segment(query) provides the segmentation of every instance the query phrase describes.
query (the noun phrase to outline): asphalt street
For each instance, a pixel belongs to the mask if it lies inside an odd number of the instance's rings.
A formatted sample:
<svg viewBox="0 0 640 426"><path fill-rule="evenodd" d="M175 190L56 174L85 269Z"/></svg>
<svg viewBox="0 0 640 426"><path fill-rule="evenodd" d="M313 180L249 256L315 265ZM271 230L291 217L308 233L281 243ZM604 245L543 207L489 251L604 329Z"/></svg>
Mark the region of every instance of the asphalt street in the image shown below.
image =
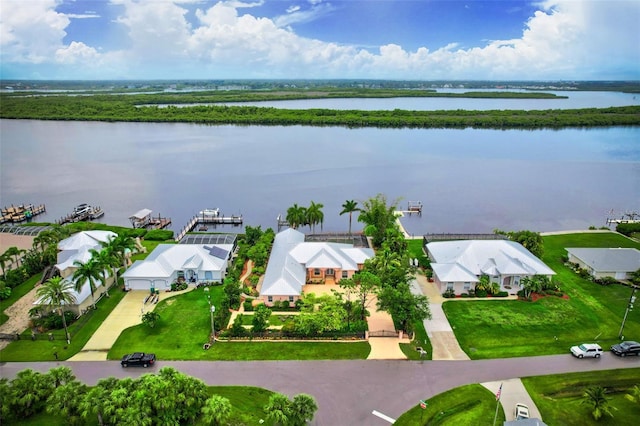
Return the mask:
<svg viewBox="0 0 640 426"><path fill-rule="evenodd" d="M371 413L376 411L394 419L424 399L464 384L489 382L521 377L572 372L628 368L640 368L640 357L622 358L607 353L600 359L577 359L568 354L562 355L469 361L404 361L382 360L328 361L264 361L242 362L160 361L152 369L134 368L123 369L117 361L97 361L22 363L4 363L0 365L0 377L11 379L20 371L27 368L44 372L57 365L70 366L78 379L90 385L105 377L135 377L158 369L164 366L171 366L184 373L201 379L209 385L246 385L262 387L292 396L299 393L308 393L316 399L319 409L312 424L325 426L386 425L390 423Z"/></svg>

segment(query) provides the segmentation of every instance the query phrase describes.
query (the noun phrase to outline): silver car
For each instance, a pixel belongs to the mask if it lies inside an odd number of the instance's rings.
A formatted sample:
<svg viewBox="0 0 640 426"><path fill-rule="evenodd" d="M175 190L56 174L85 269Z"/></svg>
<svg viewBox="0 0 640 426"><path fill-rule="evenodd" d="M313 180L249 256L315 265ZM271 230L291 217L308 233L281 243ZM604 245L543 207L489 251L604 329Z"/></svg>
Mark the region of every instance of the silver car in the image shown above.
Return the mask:
<svg viewBox="0 0 640 426"><path fill-rule="evenodd" d="M603 351L601 347L597 344L584 343L577 346L570 347L571 352L574 356L578 358L591 357L596 358L600 358Z"/></svg>

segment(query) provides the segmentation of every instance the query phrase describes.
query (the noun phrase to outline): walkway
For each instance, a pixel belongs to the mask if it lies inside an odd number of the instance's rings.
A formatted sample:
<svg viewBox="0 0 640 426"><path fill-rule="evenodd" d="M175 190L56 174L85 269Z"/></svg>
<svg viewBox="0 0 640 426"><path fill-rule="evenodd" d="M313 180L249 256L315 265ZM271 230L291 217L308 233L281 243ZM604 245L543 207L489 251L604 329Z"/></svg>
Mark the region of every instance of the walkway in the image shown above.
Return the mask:
<svg viewBox="0 0 640 426"><path fill-rule="evenodd" d="M109 315L84 346L81 351L69 359L69 361L103 361L107 359L107 354L124 329L137 325L142 323L141 319L143 314L154 310L156 305L150 303L144 304L145 298L149 295L149 291L129 291ZM187 290L174 292L160 292L160 301L192 290L196 287L189 287Z"/></svg>

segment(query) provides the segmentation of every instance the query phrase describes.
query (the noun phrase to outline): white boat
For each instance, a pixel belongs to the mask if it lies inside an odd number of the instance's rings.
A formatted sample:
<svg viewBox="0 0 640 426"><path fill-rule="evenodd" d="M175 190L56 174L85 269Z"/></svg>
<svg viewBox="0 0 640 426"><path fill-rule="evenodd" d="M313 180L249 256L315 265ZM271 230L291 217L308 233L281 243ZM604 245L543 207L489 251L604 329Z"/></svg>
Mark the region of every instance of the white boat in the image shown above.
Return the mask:
<svg viewBox="0 0 640 426"><path fill-rule="evenodd" d="M220 213L219 207L215 209L206 209L199 212L199 216L204 217L218 217Z"/></svg>
<svg viewBox="0 0 640 426"><path fill-rule="evenodd" d="M74 216L79 217L88 215L91 212L92 208L87 204L80 204L74 208L73 213Z"/></svg>

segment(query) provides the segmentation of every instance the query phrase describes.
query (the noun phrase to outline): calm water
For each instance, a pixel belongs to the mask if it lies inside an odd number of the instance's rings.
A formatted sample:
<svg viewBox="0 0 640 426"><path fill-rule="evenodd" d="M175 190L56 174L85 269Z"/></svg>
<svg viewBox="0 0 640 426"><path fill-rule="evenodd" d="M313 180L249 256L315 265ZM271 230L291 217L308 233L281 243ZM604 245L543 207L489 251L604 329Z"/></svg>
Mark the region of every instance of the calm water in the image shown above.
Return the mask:
<svg viewBox="0 0 640 426"><path fill-rule="evenodd" d="M308 127L209 126L182 124L63 122L0 120L1 139L0 206L19 203L46 203L48 212L38 220L54 221L84 202L102 206L106 213L103 222L129 226L128 217L143 207L173 219L173 230L180 230L191 216L205 208L220 208L224 214L243 214L246 224L276 228L276 217L294 203L307 206L311 200L324 204L325 230L346 231L349 217L338 214L345 199L363 200L382 192L391 200L400 199L401 208L411 200L421 200L426 207L422 217L407 218L404 223L410 233L441 232L490 232L496 228L507 230L526 229L545 231L603 226L609 211L640 210L640 128L627 128L521 131L312 128ZM354 229L361 229L360 223L354 222Z"/></svg>
<svg viewBox="0 0 640 426"><path fill-rule="evenodd" d="M270 107L288 109L307 109L314 108L344 110L387 110L402 109L419 111L450 110L464 109L469 110L505 110L510 109L527 110L599 108L640 105L640 97L636 94L630 94L617 92L553 91L545 91L545 93L553 93L559 96L567 96L567 99L492 99L436 98L406 98L350 99L324 99L229 103L225 105ZM455 89L445 89L439 91L458 93L472 91L477 92L483 90ZM184 106L190 106L194 104L185 104Z"/></svg>

